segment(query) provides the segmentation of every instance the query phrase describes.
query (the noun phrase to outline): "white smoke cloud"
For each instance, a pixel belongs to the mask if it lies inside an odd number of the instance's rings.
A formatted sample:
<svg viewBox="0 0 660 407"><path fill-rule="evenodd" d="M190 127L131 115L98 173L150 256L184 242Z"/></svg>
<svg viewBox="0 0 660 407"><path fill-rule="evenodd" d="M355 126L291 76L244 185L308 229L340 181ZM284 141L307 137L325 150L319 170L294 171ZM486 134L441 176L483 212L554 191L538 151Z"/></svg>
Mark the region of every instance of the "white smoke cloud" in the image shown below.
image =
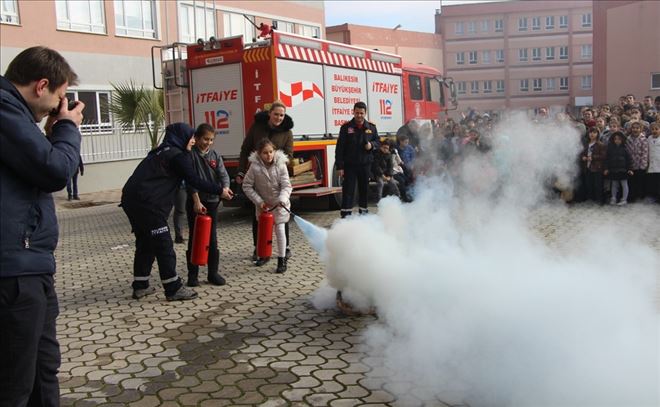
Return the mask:
<svg viewBox="0 0 660 407"><path fill-rule="evenodd" d="M376 307L380 321L365 332L366 350L385 359L390 381L409 380L444 401L479 406L608 406L635 407L659 405L659 320L655 302L660 255L644 240L641 227L613 221L612 225L585 225L582 235L567 236L564 243L550 247L533 228L528 214L564 214L560 203L542 207L548 184L555 178L566 184L575 176L575 160L580 148L578 134L570 127L530 123L524 116L512 115L495 131L490 152L464 161L453 184L446 176L432 175L418 182L415 203L402 205L392 197L380 201L378 214L337 222L328 233L326 247L327 284L318 290L313 301L318 308L333 306L335 288L356 308ZM657 208L636 206L626 209L645 212L642 217L657 221Z"/></svg>

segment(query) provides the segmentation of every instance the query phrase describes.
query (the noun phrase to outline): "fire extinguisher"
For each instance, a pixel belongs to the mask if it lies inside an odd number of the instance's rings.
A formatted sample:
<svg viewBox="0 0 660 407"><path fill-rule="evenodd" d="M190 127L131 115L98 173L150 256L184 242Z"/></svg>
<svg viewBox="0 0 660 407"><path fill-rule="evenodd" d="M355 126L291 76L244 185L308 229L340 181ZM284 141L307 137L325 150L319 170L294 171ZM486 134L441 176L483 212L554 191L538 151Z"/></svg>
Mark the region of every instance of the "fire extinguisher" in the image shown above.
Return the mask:
<svg viewBox="0 0 660 407"><path fill-rule="evenodd" d="M269 258L272 254L272 236L274 221L274 215L269 211L262 211L258 219L257 244L257 256L260 258Z"/></svg>
<svg viewBox="0 0 660 407"><path fill-rule="evenodd" d="M210 216L201 214L197 214L195 221L192 243L191 263L195 265L207 265L208 260L211 226L212 220Z"/></svg>

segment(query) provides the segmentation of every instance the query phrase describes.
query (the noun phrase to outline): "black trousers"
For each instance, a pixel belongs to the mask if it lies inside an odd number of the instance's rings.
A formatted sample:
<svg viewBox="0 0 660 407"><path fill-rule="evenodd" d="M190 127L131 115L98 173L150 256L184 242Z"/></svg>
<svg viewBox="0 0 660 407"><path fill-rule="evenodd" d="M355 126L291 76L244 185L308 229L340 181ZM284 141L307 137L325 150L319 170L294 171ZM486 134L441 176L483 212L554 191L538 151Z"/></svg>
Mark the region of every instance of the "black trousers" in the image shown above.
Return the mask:
<svg viewBox="0 0 660 407"><path fill-rule="evenodd" d="M342 185L342 200L341 213L342 217L351 214L354 202L354 197L356 184L357 182L358 196L358 204L360 213L364 213L368 212L368 189L370 173L370 165L362 165L360 166L346 166L344 170L344 175Z"/></svg>
<svg viewBox="0 0 660 407"><path fill-rule="evenodd" d="M585 199L594 201L598 203L602 203L603 195L603 175L599 172L594 172L587 170L585 174L585 188L586 194Z"/></svg>
<svg viewBox="0 0 660 407"><path fill-rule="evenodd" d="M647 173L645 179L645 187L646 195L654 199L656 203L660 203L660 172L655 173Z"/></svg>
<svg viewBox="0 0 660 407"><path fill-rule="evenodd" d="M176 271L176 257L166 215L161 215L139 208L133 208L124 204L122 207L127 215L136 238L136 245L134 261L134 280L132 284L133 289L143 289L149 286L150 275L154 260L157 260L160 278L167 296L174 294L183 284Z"/></svg>
<svg viewBox="0 0 660 407"><path fill-rule="evenodd" d="M56 337L56 319L59 313L58 302L54 286L54 281L51 274L4 278L0 279L0 407L46 406L59 406L59 387L57 374L61 361L60 349Z"/></svg>
<svg viewBox="0 0 660 407"><path fill-rule="evenodd" d="M633 175L628 178L629 188L629 196L628 201L632 202L643 199L645 197L644 190L644 180L646 175L645 170L633 170Z"/></svg>

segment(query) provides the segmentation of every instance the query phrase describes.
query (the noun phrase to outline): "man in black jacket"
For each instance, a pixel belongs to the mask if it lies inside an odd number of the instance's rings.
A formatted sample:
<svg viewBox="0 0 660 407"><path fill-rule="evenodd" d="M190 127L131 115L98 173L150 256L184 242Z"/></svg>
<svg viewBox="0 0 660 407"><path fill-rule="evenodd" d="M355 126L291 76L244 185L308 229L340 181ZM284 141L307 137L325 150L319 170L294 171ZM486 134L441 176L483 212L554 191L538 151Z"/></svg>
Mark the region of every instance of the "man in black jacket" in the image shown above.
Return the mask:
<svg viewBox="0 0 660 407"><path fill-rule="evenodd" d="M222 186L200 179L194 169L190 151L194 142L193 129L185 123L175 123L167 126L163 142L143 159L125 185L122 191L121 205L128 217L136 238L136 247L134 261L133 299L138 299L155 292L155 288L149 285L150 274L154 259L158 262L159 272L167 300L189 300L197 297L197 293L183 285L176 271L176 257L168 224L168 218L174 204L175 195L183 179L188 185L200 191L217 195L222 195Z"/></svg>
<svg viewBox="0 0 660 407"><path fill-rule="evenodd" d="M335 163L340 177L343 177L342 188L342 196L341 217L344 218L352 213L355 188L357 181L359 214L368 214L367 197L371 163L373 159L372 152L374 148L378 148L380 144L376 126L365 119L367 108L365 102L356 102L353 111L354 118L341 126L335 150Z"/></svg>
<svg viewBox="0 0 660 407"><path fill-rule="evenodd" d="M78 127L82 120L83 103L68 111L67 86L76 84L77 76L63 57L55 51L44 47L34 47L21 51L9 65L4 77L0 76L0 335L0 406L59 406L59 387L56 375L60 365L60 351L56 336L56 319L59 311L53 276L56 268L54 254L58 239L58 228L53 199L51 193L63 189L78 167L81 137ZM46 137L36 125L47 116Z"/></svg>

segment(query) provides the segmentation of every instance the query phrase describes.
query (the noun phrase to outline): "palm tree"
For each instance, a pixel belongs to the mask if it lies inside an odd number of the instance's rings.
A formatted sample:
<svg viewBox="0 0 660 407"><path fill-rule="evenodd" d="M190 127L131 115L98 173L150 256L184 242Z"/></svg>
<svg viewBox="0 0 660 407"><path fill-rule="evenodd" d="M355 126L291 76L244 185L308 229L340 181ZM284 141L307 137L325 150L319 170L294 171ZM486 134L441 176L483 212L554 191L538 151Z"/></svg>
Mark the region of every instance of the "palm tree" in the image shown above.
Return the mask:
<svg viewBox="0 0 660 407"><path fill-rule="evenodd" d="M158 145L161 137L161 131L164 121L164 110L163 95L162 90L146 89L141 85L138 87L132 80L127 83L112 84L113 91L109 108L117 122L123 126L129 126L144 127L148 134L152 149Z"/></svg>

